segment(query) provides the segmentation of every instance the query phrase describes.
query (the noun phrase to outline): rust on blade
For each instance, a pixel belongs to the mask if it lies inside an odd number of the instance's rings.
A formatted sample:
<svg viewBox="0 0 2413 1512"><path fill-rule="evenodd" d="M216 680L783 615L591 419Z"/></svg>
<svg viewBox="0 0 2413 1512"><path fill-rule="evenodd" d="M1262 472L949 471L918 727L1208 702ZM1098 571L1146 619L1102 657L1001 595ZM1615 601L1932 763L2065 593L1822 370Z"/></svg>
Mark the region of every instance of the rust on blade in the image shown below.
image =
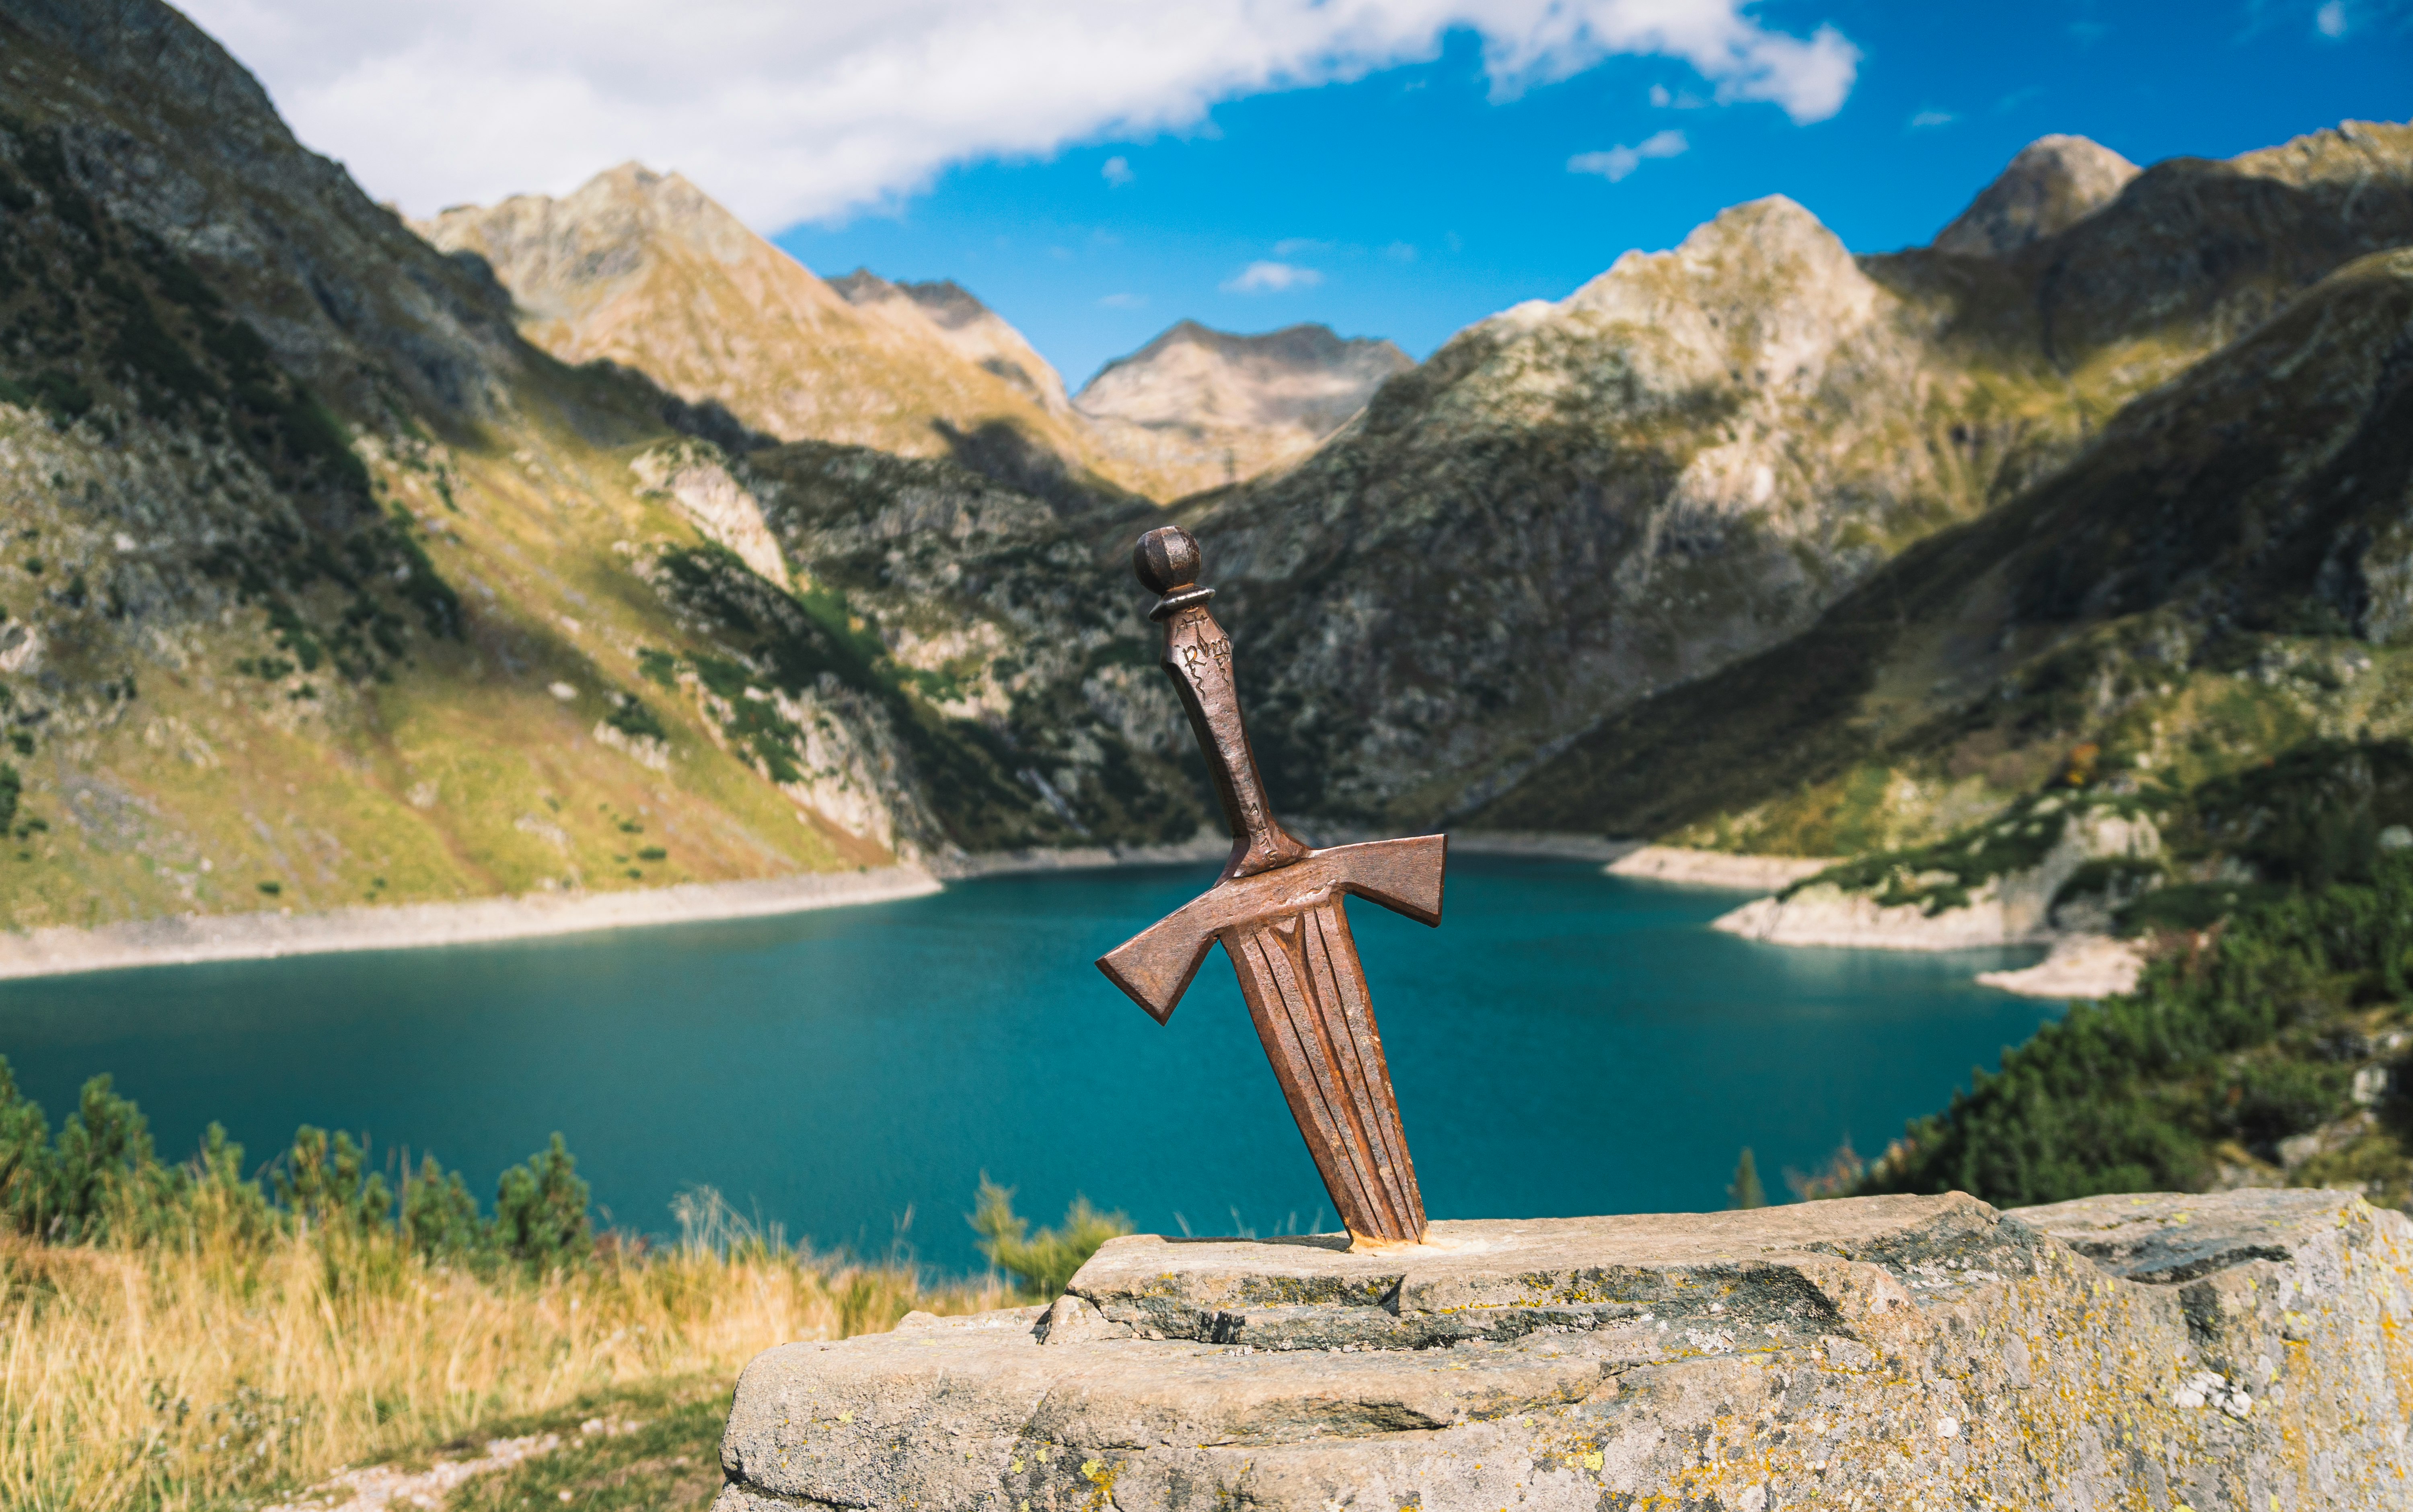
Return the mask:
<svg viewBox="0 0 2413 1512"><path fill-rule="evenodd" d="M1233 927L1222 937L1263 1045L1318 1168L1353 1234L1388 1242L1412 1241L1423 1233L1424 1212L1390 1080L1340 897L1334 897L1300 914Z"/></svg>

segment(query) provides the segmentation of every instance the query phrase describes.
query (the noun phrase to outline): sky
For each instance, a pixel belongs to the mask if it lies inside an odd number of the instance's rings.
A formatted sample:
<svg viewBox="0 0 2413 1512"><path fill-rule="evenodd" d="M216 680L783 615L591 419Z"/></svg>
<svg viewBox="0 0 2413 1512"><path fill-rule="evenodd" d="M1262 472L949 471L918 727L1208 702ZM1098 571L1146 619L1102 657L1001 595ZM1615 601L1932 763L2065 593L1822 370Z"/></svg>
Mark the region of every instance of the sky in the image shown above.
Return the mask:
<svg viewBox="0 0 2413 1512"><path fill-rule="evenodd" d="M766 0L421 0L409 7L326 6L322 0L187 0L185 10L257 73L304 142L345 162L370 193L415 215L525 191L561 194L621 160L681 172L819 273L956 279L1017 326L1074 386L1180 318L1251 333L1307 320L1395 341L1420 359L1466 324L1527 298L1562 298L1629 248L1665 249L1723 208L1772 193L1801 201L1858 253L1924 244L2027 142L2053 131L2089 136L2142 165L2172 156L2229 156L2346 120L2413 117L2413 0L2196 0L2184 4L2050 0L1987 6L1857 0L893 0L874 7Z"/></svg>

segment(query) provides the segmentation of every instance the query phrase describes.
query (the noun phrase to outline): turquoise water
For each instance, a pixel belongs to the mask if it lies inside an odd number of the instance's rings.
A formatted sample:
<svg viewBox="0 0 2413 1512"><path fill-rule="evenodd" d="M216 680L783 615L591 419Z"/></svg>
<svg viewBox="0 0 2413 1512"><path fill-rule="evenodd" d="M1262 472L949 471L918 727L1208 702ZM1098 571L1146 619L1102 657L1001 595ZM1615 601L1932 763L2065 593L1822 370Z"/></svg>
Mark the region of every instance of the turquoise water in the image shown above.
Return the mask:
<svg viewBox="0 0 2413 1512"><path fill-rule="evenodd" d="M0 1048L56 1122L85 1076L106 1070L150 1115L163 1152L189 1150L214 1117L262 1158L304 1121L367 1134L379 1152L430 1149L490 1195L496 1174L561 1131L614 1223L663 1232L674 1193L704 1183L794 1235L876 1254L901 1239L940 1270L978 1267L965 1214L980 1172L1019 1189L1021 1211L1051 1223L1078 1190L1149 1229L1221 1232L1327 1228L1334 1219L1219 951L1162 1029L1096 972L1089 961L1202 889L1212 867L1132 869L986 879L927 898L792 916L492 945L171 968L0 985ZM1739 1146L1754 1145L1771 1191L1783 1166L1812 1167L1846 1134L1868 1153L2061 1009L1974 986L1971 974L2035 953L1908 954L1772 948L1705 929L1738 896L1623 882L1583 864L1453 857L1443 926L1432 931L1359 901L1351 906L1421 1180L1433 1217L1533 1216L1720 1208Z"/></svg>

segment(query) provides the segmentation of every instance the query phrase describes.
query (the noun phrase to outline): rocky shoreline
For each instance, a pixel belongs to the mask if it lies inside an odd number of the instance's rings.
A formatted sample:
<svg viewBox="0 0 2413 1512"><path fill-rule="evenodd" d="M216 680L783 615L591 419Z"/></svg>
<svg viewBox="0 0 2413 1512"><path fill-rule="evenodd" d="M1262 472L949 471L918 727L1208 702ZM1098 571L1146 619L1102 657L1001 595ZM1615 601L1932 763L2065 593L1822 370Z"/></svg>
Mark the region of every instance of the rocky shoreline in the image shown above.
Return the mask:
<svg viewBox="0 0 2413 1512"><path fill-rule="evenodd" d="M1610 875L1685 885L1740 890L1769 890L1783 888L1834 866L1831 858L1806 858L1729 853L1655 845L1641 845L1616 858L1606 868Z"/></svg>
<svg viewBox="0 0 2413 1512"><path fill-rule="evenodd" d="M0 933L0 980L125 969L303 955L466 944L629 927L765 916L925 896L941 890L940 882L925 867L903 865L861 871L604 893L559 894L345 909L320 913L192 914L81 928L63 927Z"/></svg>

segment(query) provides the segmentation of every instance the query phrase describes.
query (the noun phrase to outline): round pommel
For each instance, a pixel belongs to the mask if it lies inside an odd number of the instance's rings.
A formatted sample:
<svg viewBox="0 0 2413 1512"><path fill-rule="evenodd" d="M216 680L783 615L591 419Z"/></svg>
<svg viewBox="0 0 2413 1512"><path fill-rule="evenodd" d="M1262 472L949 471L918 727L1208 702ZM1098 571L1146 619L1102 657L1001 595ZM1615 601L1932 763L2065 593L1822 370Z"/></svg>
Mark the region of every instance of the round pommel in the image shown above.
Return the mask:
<svg viewBox="0 0 2413 1512"><path fill-rule="evenodd" d="M1135 573L1142 586L1161 596L1195 584L1202 566L1200 550L1195 540L1180 527L1168 526L1147 531L1135 544L1132 560Z"/></svg>
<svg viewBox="0 0 2413 1512"><path fill-rule="evenodd" d="M1201 604L1213 597L1213 589L1195 585L1203 563L1196 540L1177 526L1162 526L1143 534L1133 549L1133 568L1140 584L1161 596L1149 617L1162 622L1185 606Z"/></svg>

